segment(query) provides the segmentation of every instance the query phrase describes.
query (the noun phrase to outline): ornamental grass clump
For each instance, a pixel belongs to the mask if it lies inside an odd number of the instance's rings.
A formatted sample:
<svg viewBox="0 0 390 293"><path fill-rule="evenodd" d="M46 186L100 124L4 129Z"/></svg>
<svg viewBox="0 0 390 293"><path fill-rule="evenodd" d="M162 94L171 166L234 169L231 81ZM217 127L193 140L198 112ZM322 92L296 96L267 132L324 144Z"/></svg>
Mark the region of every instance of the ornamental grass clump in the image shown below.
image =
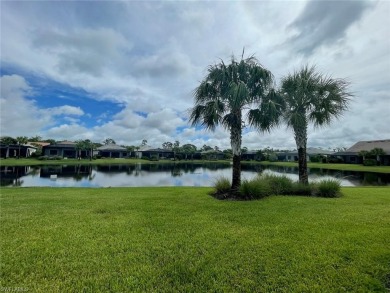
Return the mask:
<svg viewBox="0 0 390 293"><path fill-rule="evenodd" d="M225 177L220 177L216 179L214 185L214 189L210 194L219 198L224 198L229 192L231 188L231 184L229 179Z"/></svg>
<svg viewBox="0 0 390 293"><path fill-rule="evenodd" d="M341 197L341 185L339 180L331 179L326 179L316 184L315 193L314 191L315 196L329 198Z"/></svg>
<svg viewBox="0 0 390 293"><path fill-rule="evenodd" d="M259 177L256 178L252 180L244 180L241 185L239 191L241 198L250 199L258 199L263 198L272 194L273 194L273 190L268 181L263 178L259 176Z"/></svg>
<svg viewBox="0 0 390 293"><path fill-rule="evenodd" d="M260 176L264 181L268 182L269 185L272 191L272 194L279 195L285 195L292 194L293 184L294 184L293 180L284 175L280 176L272 174L264 174Z"/></svg>

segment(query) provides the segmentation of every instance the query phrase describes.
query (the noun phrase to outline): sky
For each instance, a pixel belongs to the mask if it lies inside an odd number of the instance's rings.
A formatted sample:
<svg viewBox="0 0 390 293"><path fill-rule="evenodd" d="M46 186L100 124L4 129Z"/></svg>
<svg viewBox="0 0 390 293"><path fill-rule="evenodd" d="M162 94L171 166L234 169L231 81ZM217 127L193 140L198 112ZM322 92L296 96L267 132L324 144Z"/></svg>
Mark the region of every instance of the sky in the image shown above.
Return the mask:
<svg viewBox="0 0 390 293"><path fill-rule="evenodd" d="M315 65L318 71L336 78L346 78L350 83L350 90L353 94L348 112L327 127L319 128L310 127L308 133L308 147L334 148L349 147L359 140L390 139L390 1L119 1L1 1L1 96L0 101L1 119L0 136L38 136L60 140L89 139L97 143L111 137L120 145L139 146L145 138L151 147L160 147L166 141L195 144L200 149L204 144L222 149L230 148L229 133L219 126L214 133L188 124L188 113L194 102L193 92L207 73L208 66L222 61L229 62L232 55L240 59L244 47L246 56L254 55L264 67L271 71L277 87L282 77L299 69L306 64ZM268 133L263 133L251 128L243 129L243 145L252 150L267 148L296 149L292 130L282 125Z"/></svg>

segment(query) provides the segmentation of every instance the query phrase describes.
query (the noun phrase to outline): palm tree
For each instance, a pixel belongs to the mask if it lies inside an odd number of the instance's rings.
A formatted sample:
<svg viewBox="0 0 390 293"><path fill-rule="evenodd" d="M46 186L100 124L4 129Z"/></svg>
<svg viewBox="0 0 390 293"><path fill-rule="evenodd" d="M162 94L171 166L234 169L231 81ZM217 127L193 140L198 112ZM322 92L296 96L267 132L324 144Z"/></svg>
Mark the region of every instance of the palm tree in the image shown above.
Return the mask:
<svg viewBox="0 0 390 293"><path fill-rule="evenodd" d="M273 84L273 78L272 73L259 64L255 57L243 58L238 62L233 55L230 65L226 65L222 60L217 64L209 66L207 75L194 92L195 105L190 110L190 116L189 120L192 125L201 125L207 129L214 131L218 125L221 125L230 132L230 139L233 157L233 165L231 191L231 196L239 196L237 191L241 183L241 153L242 131L245 120L250 125L262 130L270 130L274 125L278 124L282 108L280 96L270 88ZM243 115L244 110L247 110L246 115Z"/></svg>
<svg viewBox="0 0 390 293"><path fill-rule="evenodd" d="M381 148L376 148L372 149L369 153L370 155L371 153L371 155L376 157L377 165L380 165L380 156L384 156L386 154L384 150Z"/></svg>
<svg viewBox="0 0 390 293"><path fill-rule="evenodd" d="M17 137L16 139L18 143L19 147L18 154L18 160L20 157L21 145L24 144L26 144L28 142L28 138L25 136L20 136L22 137ZM27 156L27 153L26 154Z"/></svg>
<svg viewBox="0 0 390 293"><path fill-rule="evenodd" d="M316 72L315 66L310 67L306 65L301 70L288 75L282 79L281 90L287 104L285 114L285 119L287 126L292 128L293 130L298 151L299 173L299 182L307 184L308 180L306 154L307 136L307 129L310 122L318 127L330 124L333 118L339 118L343 112L348 108L349 98L353 95L347 91L349 84L345 79L335 79L329 76Z"/></svg>

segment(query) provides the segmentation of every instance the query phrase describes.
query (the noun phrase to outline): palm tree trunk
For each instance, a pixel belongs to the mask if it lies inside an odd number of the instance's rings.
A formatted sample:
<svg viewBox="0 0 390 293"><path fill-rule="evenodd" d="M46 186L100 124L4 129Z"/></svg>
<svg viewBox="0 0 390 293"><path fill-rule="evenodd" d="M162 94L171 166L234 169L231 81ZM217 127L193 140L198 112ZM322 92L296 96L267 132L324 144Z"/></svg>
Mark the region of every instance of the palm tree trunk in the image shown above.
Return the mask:
<svg viewBox="0 0 390 293"><path fill-rule="evenodd" d="M296 127L294 130L296 143L298 151L298 164L299 182L303 184L308 184L307 160L306 155L307 133L307 125L300 127Z"/></svg>
<svg viewBox="0 0 390 293"><path fill-rule="evenodd" d="M298 157L299 175L299 182L304 184L308 184L308 180L307 163L306 152L306 148L299 148L298 151Z"/></svg>
<svg viewBox="0 0 390 293"><path fill-rule="evenodd" d="M232 180L231 191L236 195L241 184L241 139L242 141L241 132L241 115L238 115L238 116L237 120L240 121L240 124L235 126L231 128L231 144L233 156L233 161Z"/></svg>

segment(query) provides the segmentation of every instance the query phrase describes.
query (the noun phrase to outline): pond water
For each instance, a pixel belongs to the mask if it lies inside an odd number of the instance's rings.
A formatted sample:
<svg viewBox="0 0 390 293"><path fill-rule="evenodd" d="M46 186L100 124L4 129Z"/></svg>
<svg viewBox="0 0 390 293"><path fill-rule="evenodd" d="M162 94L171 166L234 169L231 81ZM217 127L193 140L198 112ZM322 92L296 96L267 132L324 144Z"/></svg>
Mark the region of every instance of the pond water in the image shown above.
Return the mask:
<svg viewBox="0 0 390 293"><path fill-rule="evenodd" d="M155 164L99 165L58 165L36 166L23 166L13 167L1 166L1 186L20 186L24 187L39 186L64 187L124 187L147 186L212 186L216 179L223 176L231 179L232 168L230 164L216 163L199 164L193 163ZM337 178L343 186L378 185L390 185L390 174L319 169L309 169L309 181L316 181L331 178ZM283 174L298 181L298 167L265 166L257 164L242 164L242 179L251 179L260 173Z"/></svg>

